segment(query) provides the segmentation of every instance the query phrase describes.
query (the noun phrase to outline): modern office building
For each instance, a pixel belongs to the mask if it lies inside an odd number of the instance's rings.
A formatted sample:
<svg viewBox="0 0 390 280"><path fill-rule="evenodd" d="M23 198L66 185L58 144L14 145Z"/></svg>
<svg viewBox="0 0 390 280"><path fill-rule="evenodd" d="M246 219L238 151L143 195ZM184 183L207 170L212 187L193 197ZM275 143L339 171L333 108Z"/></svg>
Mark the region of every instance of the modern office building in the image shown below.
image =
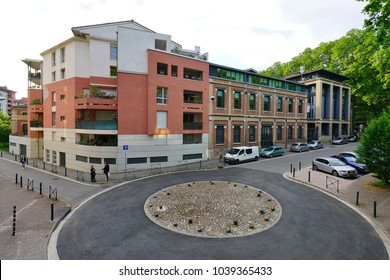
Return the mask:
<svg viewBox="0 0 390 280"><path fill-rule="evenodd" d="M133 21L125 21L72 28L73 36L41 53L42 60L23 59L28 68L28 108L27 137L10 136L10 150L16 154L23 154L30 158L42 158L46 163L87 172L92 164L100 167L106 162L111 165L111 172L120 172L134 168L143 169L153 166L170 166L217 157L233 146L250 145L265 147L275 143L286 147L294 141L306 142L314 136L329 136L336 131L340 134L347 134L348 126L350 89L342 84L346 77L327 71L320 70L303 74L300 80L293 76L283 79L260 75L254 69L241 70L208 62L208 53L201 54L199 46L192 50L187 50L172 40L170 35L157 33ZM313 132L316 127L320 128L318 135Z"/></svg>
<svg viewBox="0 0 390 280"><path fill-rule="evenodd" d="M351 97L351 88L343 83L350 78L324 69L317 70L300 73L292 74L284 78L288 80L302 83L308 87L307 119L308 133L308 139L319 139L325 142L330 141L333 137L346 136L350 133L351 121L350 111Z"/></svg>
<svg viewBox="0 0 390 280"><path fill-rule="evenodd" d="M5 86L0 86L0 112L4 112L3 113L8 115L11 116L11 114L12 106L15 105L16 100L15 96L16 92L9 89Z"/></svg>

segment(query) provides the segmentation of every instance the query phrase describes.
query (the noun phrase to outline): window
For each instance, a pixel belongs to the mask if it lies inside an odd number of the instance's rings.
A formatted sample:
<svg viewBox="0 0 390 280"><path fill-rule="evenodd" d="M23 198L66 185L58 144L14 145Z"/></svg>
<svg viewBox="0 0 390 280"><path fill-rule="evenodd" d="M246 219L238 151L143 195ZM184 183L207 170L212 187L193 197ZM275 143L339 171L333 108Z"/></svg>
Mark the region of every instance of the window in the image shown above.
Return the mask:
<svg viewBox="0 0 390 280"><path fill-rule="evenodd" d="M216 128L216 144L224 144L224 125L217 125Z"/></svg>
<svg viewBox="0 0 390 280"><path fill-rule="evenodd" d="M282 128L284 127L280 126L277 126L277 140L280 141L282 140L282 130L283 132Z"/></svg>
<svg viewBox="0 0 390 280"><path fill-rule="evenodd" d="M241 141L241 126L237 125L233 126L233 142L236 143L240 143Z"/></svg>
<svg viewBox="0 0 390 280"><path fill-rule="evenodd" d="M256 95L252 93L250 93L249 96L249 110L256 110Z"/></svg>
<svg viewBox="0 0 390 280"><path fill-rule="evenodd" d="M110 76L114 77L117 76L117 67L115 66L110 66Z"/></svg>
<svg viewBox="0 0 390 280"><path fill-rule="evenodd" d="M256 127L254 126L249 126L249 139L248 139L250 143L252 143L256 141L255 133L256 129Z"/></svg>
<svg viewBox="0 0 390 280"><path fill-rule="evenodd" d="M184 72L183 75L185 79L189 79L202 81L203 79L203 75L202 71L198 70L191 69L187 68L184 68Z"/></svg>
<svg viewBox="0 0 390 280"><path fill-rule="evenodd" d="M277 97L277 112L283 112L283 97Z"/></svg>
<svg viewBox="0 0 390 280"><path fill-rule="evenodd" d="M104 158L104 162L108 163L106 164L111 164L115 165L116 163L116 158Z"/></svg>
<svg viewBox="0 0 390 280"><path fill-rule="evenodd" d="M172 65L171 68L171 76L176 77L178 76L178 67L174 65Z"/></svg>
<svg viewBox="0 0 390 280"><path fill-rule="evenodd" d="M66 142L66 138L65 137L61 137L60 140L62 142Z"/></svg>
<svg viewBox="0 0 390 280"><path fill-rule="evenodd" d="M168 73L168 65L163 63L157 63L157 74L163 75L167 75Z"/></svg>
<svg viewBox="0 0 390 280"><path fill-rule="evenodd" d="M202 157L202 153L198 153L196 154L186 154L182 156L182 159L185 160L197 159L201 159Z"/></svg>
<svg viewBox="0 0 390 280"><path fill-rule="evenodd" d="M155 49L166 51L167 43L167 41L159 39L155 39Z"/></svg>
<svg viewBox="0 0 390 280"><path fill-rule="evenodd" d="M60 119L62 122L66 120L66 117L64 116L60 116Z"/></svg>
<svg viewBox="0 0 390 280"><path fill-rule="evenodd" d="M56 106L56 92L52 92L52 106Z"/></svg>
<svg viewBox="0 0 390 280"><path fill-rule="evenodd" d="M272 98L268 95L265 95L264 98L264 111L270 111L270 98Z"/></svg>
<svg viewBox="0 0 390 280"><path fill-rule="evenodd" d="M298 113L301 113L299 114L303 113L303 100L299 99L298 102Z"/></svg>
<svg viewBox="0 0 390 280"><path fill-rule="evenodd" d="M101 158L91 157L89 159L89 163L98 164L102 164L102 160Z"/></svg>
<svg viewBox="0 0 390 280"><path fill-rule="evenodd" d="M184 103L189 103L202 104L203 102L202 98L203 94L202 92L193 91L185 90L184 91Z"/></svg>
<svg viewBox="0 0 390 280"><path fill-rule="evenodd" d="M88 162L88 158L86 156L76 155L76 161L87 162Z"/></svg>
<svg viewBox="0 0 390 280"><path fill-rule="evenodd" d="M293 126L288 126L288 140L293 140Z"/></svg>
<svg viewBox="0 0 390 280"><path fill-rule="evenodd" d="M303 132L302 134L303 130L303 127L302 126L298 126L297 129L297 139L299 140L303 139L302 138Z"/></svg>
<svg viewBox="0 0 390 280"><path fill-rule="evenodd" d="M52 112L52 126L56 126L56 112Z"/></svg>
<svg viewBox="0 0 390 280"><path fill-rule="evenodd" d="M61 79L65 79L65 68L62 68L60 73L61 77L60 76Z"/></svg>
<svg viewBox="0 0 390 280"><path fill-rule="evenodd" d="M51 54L51 62L53 63L51 63L53 67L56 66L56 54L57 53L53 52Z"/></svg>
<svg viewBox="0 0 390 280"><path fill-rule="evenodd" d="M60 100L65 100L66 99L66 95L65 94L61 94L63 95L60 95Z"/></svg>
<svg viewBox="0 0 390 280"><path fill-rule="evenodd" d="M234 92L234 109L241 109L241 92Z"/></svg>
<svg viewBox="0 0 390 280"><path fill-rule="evenodd" d="M65 61L65 47L64 47L60 49L60 63L64 63Z"/></svg>
<svg viewBox="0 0 390 280"><path fill-rule="evenodd" d="M224 94L224 90L222 89L217 89L217 98L216 107L218 108L222 108L226 107L224 105L225 101Z"/></svg>
<svg viewBox="0 0 390 280"><path fill-rule="evenodd" d="M110 60L117 61L117 45L111 44L110 47Z"/></svg>
<svg viewBox="0 0 390 280"><path fill-rule="evenodd" d="M288 99L288 111L289 113L293 113L293 99L289 98L291 99Z"/></svg>
<svg viewBox="0 0 390 280"><path fill-rule="evenodd" d="M57 72L53 71L51 76L52 80L52 82L56 81L56 73Z"/></svg>
<svg viewBox="0 0 390 280"><path fill-rule="evenodd" d="M168 157L166 156L158 156L154 157L150 157L150 161L151 163L162 162L168 162Z"/></svg>
<svg viewBox="0 0 390 280"><path fill-rule="evenodd" d="M157 128L167 128L167 112L162 111L158 111L160 112L157 112Z"/></svg>
<svg viewBox="0 0 390 280"><path fill-rule="evenodd" d="M137 158L127 158L127 164L136 164L147 163L147 158L145 157L139 157Z"/></svg>
<svg viewBox="0 0 390 280"><path fill-rule="evenodd" d="M202 142L202 134L183 134L183 144L201 144Z"/></svg>
<svg viewBox="0 0 390 280"><path fill-rule="evenodd" d="M167 88L162 87L158 87L157 90L157 104L167 104Z"/></svg>

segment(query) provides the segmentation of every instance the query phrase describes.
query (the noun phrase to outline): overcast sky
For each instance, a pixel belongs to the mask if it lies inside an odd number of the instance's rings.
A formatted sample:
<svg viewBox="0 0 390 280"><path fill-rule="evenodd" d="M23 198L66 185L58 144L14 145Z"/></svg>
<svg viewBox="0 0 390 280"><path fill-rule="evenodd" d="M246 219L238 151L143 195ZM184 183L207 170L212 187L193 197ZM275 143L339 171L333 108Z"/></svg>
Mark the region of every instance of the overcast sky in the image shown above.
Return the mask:
<svg viewBox="0 0 390 280"><path fill-rule="evenodd" d="M303 51L306 47L315 48L320 43L337 39L353 28L362 28L364 16L361 12L365 4L354 0L206 0L185 1L185 0L70 0L63 1L51 0L20 0L2 1L0 18L1 46L0 86L5 86L17 92L17 97L27 96L27 67L21 60L25 58L41 59L40 53L72 36L71 27L129 20L133 20L156 32L171 35L173 40L187 49L192 49L196 46L201 46L201 53L208 52L210 62L216 63L241 69L253 68L257 70L263 70L277 61L286 62Z"/></svg>

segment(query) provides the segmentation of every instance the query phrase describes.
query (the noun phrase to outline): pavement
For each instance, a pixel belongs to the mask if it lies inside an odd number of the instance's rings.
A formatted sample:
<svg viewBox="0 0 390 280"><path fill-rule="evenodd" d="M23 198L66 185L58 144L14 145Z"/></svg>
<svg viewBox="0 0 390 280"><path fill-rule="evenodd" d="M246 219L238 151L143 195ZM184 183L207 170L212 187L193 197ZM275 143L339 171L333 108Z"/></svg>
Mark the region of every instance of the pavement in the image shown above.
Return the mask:
<svg viewBox="0 0 390 280"><path fill-rule="evenodd" d="M30 166L23 170L20 164L12 160L2 157L0 161L0 260L43 260L48 258L47 253L48 242L52 233L68 213L88 198L101 192L106 191L120 182L104 182L100 184L91 184L75 180L67 177ZM335 184L326 187L326 174L316 171L312 171L308 167L295 172L295 177L289 172L283 175L287 179L294 180L303 184L323 191L339 199L359 213L374 227L381 237L389 253L390 245L389 241L390 235L390 190L383 190L369 186L369 182L376 179L369 174L355 180L349 180L334 178L339 180L338 193ZM53 197L49 198L49 185L57 190L57 201ZM16 222L15 235L13 235L13 206L16 206ZM34 191L27 187L27 178L34 180ZM373 217L373 204L375 200L377 206L376 217ZM214 164L216 169L221 167L219 162L215 160ZM40 182L43 184L43 194L39 193ZM359 202L356 206L356 195L359 191ZM311 171L311 180L308 182L308 171ZM20 186L20 175L25 180ZM16 183L16 173L18 173L18 183Z"/></svg>

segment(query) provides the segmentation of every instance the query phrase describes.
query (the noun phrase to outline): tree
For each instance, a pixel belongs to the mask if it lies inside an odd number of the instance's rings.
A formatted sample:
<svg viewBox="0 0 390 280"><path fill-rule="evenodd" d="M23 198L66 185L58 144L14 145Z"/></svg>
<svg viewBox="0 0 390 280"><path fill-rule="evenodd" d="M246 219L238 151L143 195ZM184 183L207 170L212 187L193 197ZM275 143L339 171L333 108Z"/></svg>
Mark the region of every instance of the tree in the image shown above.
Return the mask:
<svg viewBox="0 0 390 280"><path fill-rule="evenodd" d="M9 141L9 136L11 133L11 120L10 116L7 115L2 112L0 112L0 143L8 143Z"/></svg>
<svg viewBox="0 0 390 280"><path fill-rule="evenodd" d="M364 162L366 163L368 170L374 173L387 185L389 184L390 176L390 105L387 110L377 119L373 119L365 129L361 137L360 143L358 147L357 152L361 157Z"/></svg>

